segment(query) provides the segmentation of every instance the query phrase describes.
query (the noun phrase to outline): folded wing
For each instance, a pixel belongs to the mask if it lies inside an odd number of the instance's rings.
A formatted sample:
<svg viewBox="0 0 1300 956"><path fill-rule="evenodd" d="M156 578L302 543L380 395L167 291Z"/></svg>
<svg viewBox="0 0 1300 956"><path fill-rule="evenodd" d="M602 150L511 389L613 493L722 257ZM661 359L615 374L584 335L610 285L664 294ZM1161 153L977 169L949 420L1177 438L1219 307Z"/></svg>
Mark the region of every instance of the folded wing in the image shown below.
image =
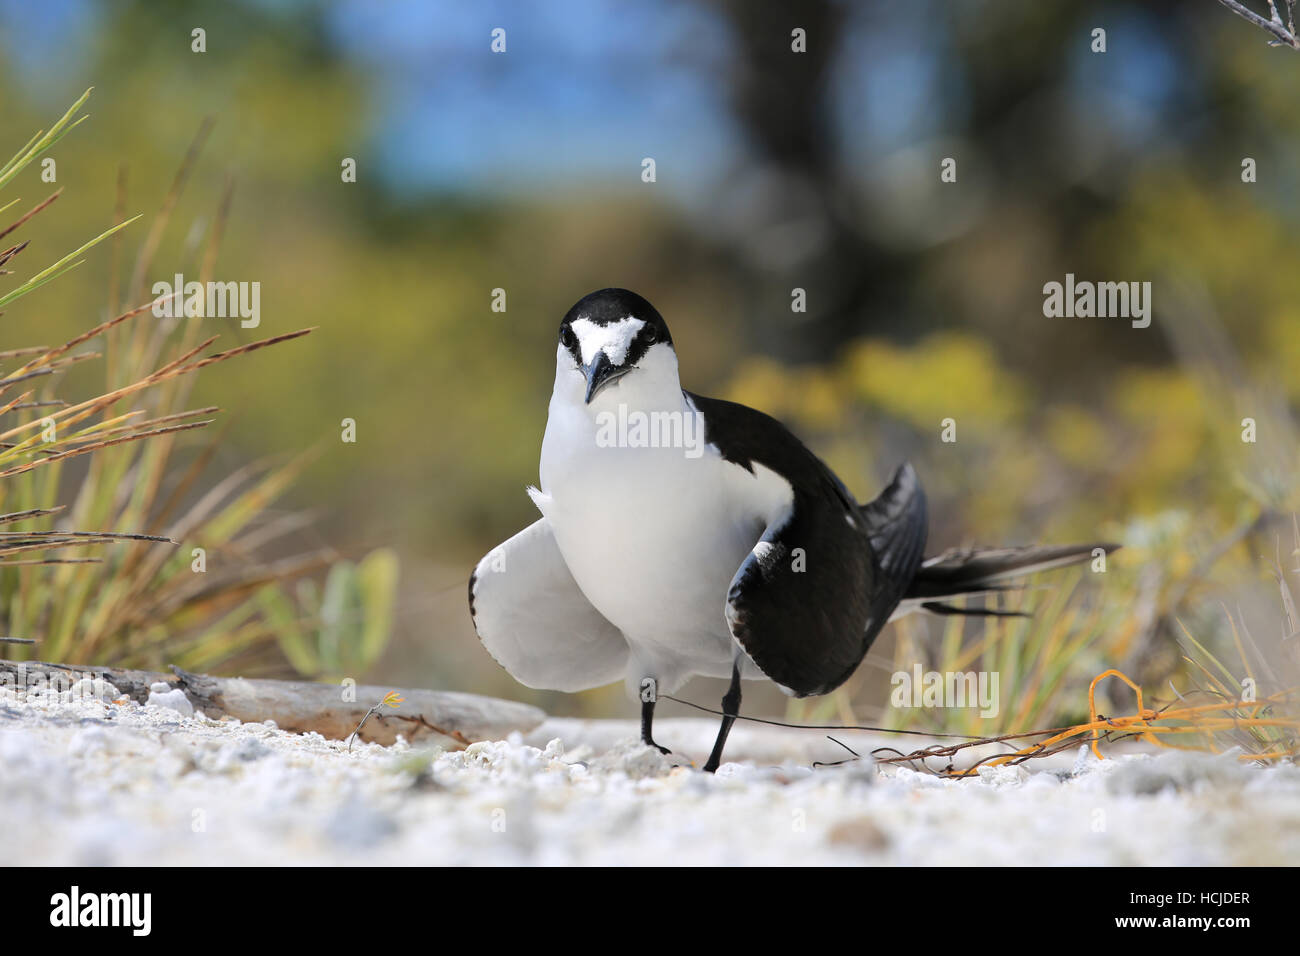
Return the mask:
<svg viewBox="0 0 1300 956"><path fill-rule="evenodd" d="M926 531L925 498L910 466L903 466L880 498L863 508L841 502L836 494L796 495L789 514L772 523L733 577L725 613L733 635L763 673L799 697L827 693L851 676L897 604L921 560Z"/></svg>

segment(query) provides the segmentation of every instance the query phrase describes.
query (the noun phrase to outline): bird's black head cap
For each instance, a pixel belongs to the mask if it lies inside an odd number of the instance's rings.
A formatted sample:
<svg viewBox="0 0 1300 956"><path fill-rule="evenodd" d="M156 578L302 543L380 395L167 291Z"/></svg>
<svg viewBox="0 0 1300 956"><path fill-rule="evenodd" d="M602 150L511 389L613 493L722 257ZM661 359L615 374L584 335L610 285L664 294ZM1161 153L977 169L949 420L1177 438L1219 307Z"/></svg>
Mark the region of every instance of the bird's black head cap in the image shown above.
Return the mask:
<svg viewBox="0 0 1300 956"><path fill-rule="evenodd" d="M606 288L588 294L573 305L563 318L560 330L562 341L565 335L564 330L577 320L583 318L601 326L621 321L629 317L639 319L645 323L638 336L628 357L629 363L635 362L650 344L657 342L672 344L672 339L666 323L654 306L641 296L629 290L618 288Z"/></svg>

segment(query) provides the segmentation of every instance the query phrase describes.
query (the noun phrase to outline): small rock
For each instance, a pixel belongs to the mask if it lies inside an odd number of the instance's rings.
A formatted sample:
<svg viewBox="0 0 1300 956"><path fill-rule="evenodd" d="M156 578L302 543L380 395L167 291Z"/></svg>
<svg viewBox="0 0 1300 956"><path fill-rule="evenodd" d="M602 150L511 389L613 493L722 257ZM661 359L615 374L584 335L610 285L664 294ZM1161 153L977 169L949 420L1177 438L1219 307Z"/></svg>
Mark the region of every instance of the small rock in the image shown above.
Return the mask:
<svg viewBox="0 0 1300 956"><path fill-rule="evenodd" d="M1087 744L1081 744L1078 750L1075 762L1070 772L1070 776L1078 776L1097 766L1099 762Z"/></svg>
<svg viewBox="0 0 1300 956"><path fill-rule="evenodd" d="M342 846L357 849L368 849L385 841L398 832L398 826L390 816L354 798L341 805L325 823L324 831L332 841Z"/></svg>
<svg viewBox="0 0 1300 956"><path fill-rule="evenodd" d="M889 841L888 837L869 817L859 817L843 820L833 825L827 835L827 843L869 853L879 853L888 847Z"/></svg>
<svg viewBox="0 0 1300 956"><path fill-rule="evenodd" d="M98 677L93 678L87 677L77 681L64 695L65 702L75 702L90 699L95 699L106 702L110 701L120 696L120 692L113 684L106 680Z"/></svg>
<svg viewBox="0 0 1300 956"><path fill-rule="evenodd" d="M234 755L243 762L250 762L255 761L271 753L271 749L257 739L243 739L234 747Z"/></svg>
<svg viewBox="0 0 1300 956"><path fill-rule="evenodd" d="M1023 766L1006 764L993 766L985 764L978 767L977 772L982 783L996 787L1015 786L1023 784L1029 777L1028 771Z"/></svg>
<svg viewBox="0 0 1300 956"><path fill-rule="evenodd" d="M164 682L156 682L150 686L150 693L146 703L147 707L159 707L173 710L186 716L193 716L194 708L183 691Z"/></svg>
<svg viewBox="0 0 1300 956"><path fill-rule="evenodd" d="M1157 794L1167 790L1179 793L1192 792L1203 787L1212 787L1221 792L1241 789L1251 777L1250 770L1231 756L1179 751L1167 751L1158 755L1134 755L1126 759L1116 760L1106 780L1107 790L1112 793L1144 796Z"/></svg>

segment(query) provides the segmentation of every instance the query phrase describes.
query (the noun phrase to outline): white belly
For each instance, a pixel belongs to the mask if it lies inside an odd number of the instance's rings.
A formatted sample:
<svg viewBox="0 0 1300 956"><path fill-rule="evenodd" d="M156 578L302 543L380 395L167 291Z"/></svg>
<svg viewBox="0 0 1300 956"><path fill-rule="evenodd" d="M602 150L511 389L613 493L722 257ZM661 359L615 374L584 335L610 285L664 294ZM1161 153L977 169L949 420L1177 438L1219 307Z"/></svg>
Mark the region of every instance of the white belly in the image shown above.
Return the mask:
<svg viewBox="0 0 1300 956"><path fill-rule="evenodd" d="M656 677L663 692L670 692L692 675L729 677L736 658L741 655L744 676L761 676L735 643L726 624L725 607L730 582L774 515L788 505L789 487L771 472L756 466L757 475L724 460L711 448L692 458L682 448L598 447L591 416L586 409L553 405L542 450L540 495L534 496L549 522L562 555L587 600L624 634L632 651L627 681L633 689L644 676Z"/></svg>

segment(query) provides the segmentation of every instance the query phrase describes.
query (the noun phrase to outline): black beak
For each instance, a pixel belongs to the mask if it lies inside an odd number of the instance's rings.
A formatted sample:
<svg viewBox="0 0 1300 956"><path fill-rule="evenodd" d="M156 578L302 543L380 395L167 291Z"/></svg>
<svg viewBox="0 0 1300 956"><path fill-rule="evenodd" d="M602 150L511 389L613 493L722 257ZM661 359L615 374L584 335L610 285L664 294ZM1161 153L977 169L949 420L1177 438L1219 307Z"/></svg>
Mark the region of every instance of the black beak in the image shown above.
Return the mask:
<svg viewBox="0 0 1300 956"><path fill-rule="evenodd" d="M583 367L587 383L585 402L589 404L597 393L605 386L616 380L629 370L630 366L619 367L612 364L604 351L600 350L589 364Z"/></svg>

